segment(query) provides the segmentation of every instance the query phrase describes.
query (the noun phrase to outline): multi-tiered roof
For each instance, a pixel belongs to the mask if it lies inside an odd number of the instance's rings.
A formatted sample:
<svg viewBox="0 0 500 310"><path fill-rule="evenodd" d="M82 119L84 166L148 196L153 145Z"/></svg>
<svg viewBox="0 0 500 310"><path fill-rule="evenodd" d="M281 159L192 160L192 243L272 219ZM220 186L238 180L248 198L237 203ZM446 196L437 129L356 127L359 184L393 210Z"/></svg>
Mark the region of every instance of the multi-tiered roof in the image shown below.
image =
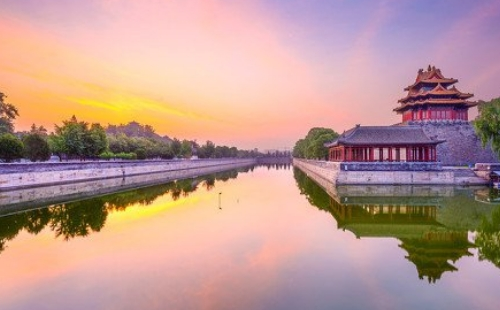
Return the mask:
<svg viewBox="0 0 500 310"><path fill-rule="evenodd" d="M460 92L454 85L459 80L452 78L445 78L440 69L429 66L427 70L419 69L415 82L403 90L408 91L407 96L397 101L402 105L394 109L397 113L403 115L403 122L427 120L468 120L468 109L478 104L467 100L473 96L473 94Z"/></svg>

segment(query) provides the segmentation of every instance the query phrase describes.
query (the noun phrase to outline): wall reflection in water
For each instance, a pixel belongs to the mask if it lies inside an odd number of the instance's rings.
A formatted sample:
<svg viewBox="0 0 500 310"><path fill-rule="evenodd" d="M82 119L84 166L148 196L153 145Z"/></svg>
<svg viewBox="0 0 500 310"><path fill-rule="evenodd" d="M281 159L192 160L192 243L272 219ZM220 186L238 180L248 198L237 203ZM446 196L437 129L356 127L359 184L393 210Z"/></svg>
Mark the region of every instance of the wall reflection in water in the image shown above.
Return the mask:
<svg viewBox="0 0 500 310"><path fill-rule="evenodd" d="M456 263L461 257L472 256L471 250L477 246L480 260L488 260L500 268L500 206L487 202L498 201L499 192L483 188L473 189L446 187L414 187L408 186L390 187L342 186L329 190L330 196L326 191L299 169L294 169L294 176L302 194L306 196L311 204L331 214L335 219L339 229L352 232L357 238L395 238L401 241L399 246L407 252L406 259L415 265L419 278L434 283L442 277L443 273L457 271ZM468 239L469 232L476 232L472 242Z"/></svg>
<svg viewBox="0 0 500 310"><path fill-rule="evenodd" d="M68 240L77 237L84 237L94 232L99 232L105 225L109 213L115 211L123 211L132 206L148 206L161 196L169 195L173 201L186 196L200 188L210 191L214 186L216 181L224 182L237 177L238 173L251 171L255 168L251 166L190 179L179 180L163 184L83 200L58 204L27 211L0 216L0 254L6 249L8 241L13 239L23 230L35 236L47 227L54 232L56 237ZM284 168L291 165L269 165L269 167Z"/></svg>

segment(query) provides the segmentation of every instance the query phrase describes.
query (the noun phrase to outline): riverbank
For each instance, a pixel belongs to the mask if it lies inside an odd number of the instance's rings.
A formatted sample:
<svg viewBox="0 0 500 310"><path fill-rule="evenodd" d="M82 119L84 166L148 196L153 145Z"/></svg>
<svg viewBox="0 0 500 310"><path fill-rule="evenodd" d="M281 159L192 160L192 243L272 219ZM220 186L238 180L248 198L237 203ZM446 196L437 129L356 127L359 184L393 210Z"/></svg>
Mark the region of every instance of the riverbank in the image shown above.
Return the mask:
<svg viewBox="0 0 500 310"><path fill-rule="evenodd" d="M376 168L373 163L368 164L360 163L345 163L299 159L293 158L293 164L308 174L313 173L326 181L335 185L487 185L489 181L485 178L479 177L475 172L470 169L464 168L443 168L435 163L382 163Z"/></svg>
<svg viewBox="0 0 500 310"><path fill-rule="evenodd" d="M12 172L0 175L2 181L11 178L23 178L15 180L19 185L22 180L26 181L23 187L11 188L3 188L0 192L0 215L17 210L55 203L62 201L73 200L141 187L164 183L175 180L190 178L240 168L244 168L255 164L255 159L228 159L223 160L162 161L142 162L119 162L113 163L103 162L81 163L59 163L36 164L24 165L25 173L19 172L23 167L22 163L15 166L0 168ZM84 180L85 176L92 176ZM51 180L50 175L56 178ZM48 181L42 184L43 180Z"/></svg>

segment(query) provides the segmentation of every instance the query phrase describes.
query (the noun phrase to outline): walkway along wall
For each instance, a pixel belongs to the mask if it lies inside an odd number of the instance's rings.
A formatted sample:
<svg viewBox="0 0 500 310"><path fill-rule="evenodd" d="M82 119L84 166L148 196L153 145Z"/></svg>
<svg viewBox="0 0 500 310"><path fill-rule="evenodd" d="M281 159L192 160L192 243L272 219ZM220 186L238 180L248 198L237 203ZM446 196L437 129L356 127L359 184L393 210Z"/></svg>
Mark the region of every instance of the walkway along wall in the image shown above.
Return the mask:
<svg viewBox="0 0 500 310"><path fill-rule="evenodd" d="M294 158L293 165L308 173L312 173L321 178L336 185L401 185L405 184L412 185L481 185L488 184L488 180L479 177L470 170L466 169L446 169L436 166L428 166L423 163L374 163L370 164L360 163L345 163L321 161L298 159Z"/></svg>
<svg viewBox="0 0 500 310"><path fill-rule="evenodd" d="M247 167L255 164L255 159L227 159L225 160L208 160L176 161L128 162L106 163L102 162L61 164L36 164L0 166L0 181L8 183L2 183L3 187L0 191L0 215L20 210L58 202L78 199L141 187L164 183L173 180L191 178L203 175L239 168ZM16 189L11 185L16 184ZM26 172L22 173L23 167Z"/></svg>

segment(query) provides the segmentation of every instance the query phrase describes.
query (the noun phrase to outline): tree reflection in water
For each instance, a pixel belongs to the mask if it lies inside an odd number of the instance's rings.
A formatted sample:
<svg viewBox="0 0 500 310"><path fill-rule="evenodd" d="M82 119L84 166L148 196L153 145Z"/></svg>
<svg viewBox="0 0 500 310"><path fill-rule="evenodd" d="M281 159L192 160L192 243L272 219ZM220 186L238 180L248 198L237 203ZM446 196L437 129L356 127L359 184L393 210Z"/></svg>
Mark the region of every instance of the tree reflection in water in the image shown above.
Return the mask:
<svg viewBox="0 0 500 310"><path fill-rule="evenodd" d="M381 196L361 194L357 190L350 197L331 197L317 184L299 169L294 168L294 176L301 193L306 196L308 202L319 209L330 213L335 219L339 229L352 231L357 238L370 237L392 237L401 241L399 247L405 250L408 254L405 258L416 266L419 279L427 279L429 283L434 283L441 278L443 273L459 270L453 264L465 256L473 256L469 249L479 247L479 260L486 259L491 261L500 268L500 206L495 210L489 219L490 215L483 215L484 219L480 227L468 227L477 231L475 244L469 242L467 229L457 227L448 227L438 220L438 213L446 210L445 219L449 221L449 207L453 211L457 210L457 206L473 208L478 202L473 201L465 202L463 193L440 199L435 197L389 196ZM450 223L462 223L459 219L454 218Z"/></svg>
<svg viewBox="0 0 500 310"><path fill-rule="evenodd" d="M491 261L494 265L500 268L500 206L497 206L494 210L491 215L491 219L484 217L482 222L478 230L475 238L475 242L479 249L479 259ZM498 195L498 190L495 194Z"/></svg>
<svg viewBox="0 0 500 310"><path fill-rule="evenodd" d="M67 240L77 237L84 237L94 232L99 232L104 226L109 213L113 211L123 211L132 205L147 206L160 197L169 194L172 200L187 196L198 189L200 184L208 191L213 189L216 181L225 181L236 178L240 172L252 171L255 167L251 166L233 170L215 173L208 175L190 179L179 180L159 185L132 190L74 202L64 203L0 217L0 253L5 250L7 241L14 239L22 230L37 236L45 227L49 227L55 234L56 238Z"/></svg>

